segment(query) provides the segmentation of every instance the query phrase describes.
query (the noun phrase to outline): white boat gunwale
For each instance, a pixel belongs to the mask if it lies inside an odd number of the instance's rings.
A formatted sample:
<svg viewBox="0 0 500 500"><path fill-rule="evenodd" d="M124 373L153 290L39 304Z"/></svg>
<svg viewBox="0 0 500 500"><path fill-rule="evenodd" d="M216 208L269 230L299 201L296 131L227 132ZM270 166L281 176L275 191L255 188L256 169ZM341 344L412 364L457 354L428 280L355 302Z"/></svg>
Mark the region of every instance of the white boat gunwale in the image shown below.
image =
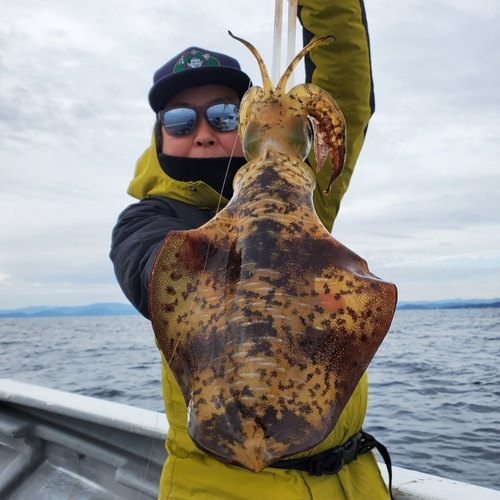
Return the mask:
<svg viewBox="0 0 500 500"><path fill-rule="evenodd" d="M55 483L61 488L61 499L69 491L74 495L77 487L82 494L71 498L88 498L89 491L96 498L107 500L132 498L151 499L157 498L159 477L166 454L164 443L168 429L165 414L90 397L47 388L7 379L0 379L0 497L12 500L26 498L36 490L36 499L53 498ZM463 499L500 500L500 491L393 466L393 491L395 500L450 500ZM384 464L378 465L387 483L387 472ZM49 475L53 484L42 485Z"/></svg>

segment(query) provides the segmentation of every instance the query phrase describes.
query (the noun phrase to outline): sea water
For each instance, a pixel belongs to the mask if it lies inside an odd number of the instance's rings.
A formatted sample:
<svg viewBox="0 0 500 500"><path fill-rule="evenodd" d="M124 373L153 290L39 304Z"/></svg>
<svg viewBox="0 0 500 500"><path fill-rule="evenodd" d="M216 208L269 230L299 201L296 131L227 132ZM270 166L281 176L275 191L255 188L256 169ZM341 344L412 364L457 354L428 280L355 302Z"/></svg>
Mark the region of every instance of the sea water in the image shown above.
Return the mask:
<svg viewBox="0 0 500 500"><path fill-rule="evenodd" d="M368 410L364 428L387 446L395 465L500 490L500 309L457 309L440 310L397 311L391 329L369 368L370 391ZM161 364L149 321L137 316L0 319L0 378L8 378L136 406L157 411L163 411L160 376Z"/></svg>

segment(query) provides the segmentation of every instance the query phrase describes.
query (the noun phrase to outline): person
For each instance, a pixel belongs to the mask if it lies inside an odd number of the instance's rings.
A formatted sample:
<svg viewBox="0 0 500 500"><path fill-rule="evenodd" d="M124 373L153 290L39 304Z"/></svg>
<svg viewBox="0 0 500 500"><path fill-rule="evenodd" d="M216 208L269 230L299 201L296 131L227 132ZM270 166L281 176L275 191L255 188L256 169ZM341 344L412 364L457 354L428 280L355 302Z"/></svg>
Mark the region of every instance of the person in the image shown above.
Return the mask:
<svg viewBox="0 0 500 500"><path fill-rule="evenodd" d="M121 212L112 235L111 257L120 286L133 305L148 319L148 281L156 255L169 231L194 229L209 221L232 196L231 181L238 169L246 162L237 136L236 119L238 104L251 83L236 60L226 55L197 47L191 47L171 59L154 74L149 102L157 117L151 144L138 161L127 193L140 200ZM214 499L353 499L387 500L389 496L372 452L360 455L333 474L316 476L297 469L267 467L257 475L245 469L220 462L197 449L188 435L186 406L180 389L162 353L162 385L169 430L166 445L168 455L160 481L160 499L179 499L193 498ZM309 42L313 37L334 34L337 42L319 44L306 59L306 80L326 89L338 102L347 122L348 154L342 176L334 184L329 197L324 194L332 168L326 164L317 176L317 187L314 193L314 207L326 228L331 231L343 195L348 186L374 107L368 34L363 0L299 0L299 17L304 29L304 42ZM299 457L311 457L345 443L360 431L366 411L368 384L365 372L332 433L320 444ZM315 173L316 165L312 152L307 160Z"/></svg>

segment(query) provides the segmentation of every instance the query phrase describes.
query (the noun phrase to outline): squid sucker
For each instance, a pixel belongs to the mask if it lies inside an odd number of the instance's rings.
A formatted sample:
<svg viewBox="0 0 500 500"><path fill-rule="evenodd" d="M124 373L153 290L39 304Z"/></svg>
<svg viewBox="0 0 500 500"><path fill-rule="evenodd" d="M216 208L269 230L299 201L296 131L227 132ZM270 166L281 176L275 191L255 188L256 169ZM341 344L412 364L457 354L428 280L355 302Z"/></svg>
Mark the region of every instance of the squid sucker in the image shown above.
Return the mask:
<svg viewBox="0 0 500 500"><path fill-rule="evenodd" d="M228 205L206 224L195 230L173 231L168 235L155 261L149 284L150 315L157 340L182 391L188 410L188 431L196 446L213 458L257 472L279 460L311 449L327 438L390 327L397 300L397 288L370 273L365 261L333 238L318 217L313 207L314 173L304 161L314 140L318 169L330 153L334 170L328 188L342 171L346 150L345 121L333 97L313 84L301 84L285 92L287 80L300 59L326 36L311 43L294 59L275 88L271 83L263 62L253 45L240 39L258 59L264 87L251 87L242 100L239 117L239 132L247 163L238 171L233 182L234 194Z"/></svg>

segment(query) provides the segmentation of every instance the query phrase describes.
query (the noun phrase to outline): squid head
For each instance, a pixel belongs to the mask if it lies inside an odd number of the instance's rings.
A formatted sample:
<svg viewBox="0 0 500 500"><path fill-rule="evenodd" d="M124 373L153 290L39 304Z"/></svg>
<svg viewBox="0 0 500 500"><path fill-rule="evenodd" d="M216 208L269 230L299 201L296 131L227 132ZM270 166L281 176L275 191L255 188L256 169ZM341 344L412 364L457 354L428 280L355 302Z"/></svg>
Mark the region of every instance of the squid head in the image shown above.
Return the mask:
<svg viewBox="0 0 500 500"><path fill-rule="evenodd" d="M264 87L252 86L243 98L240 106L239 125L239 133L245 157L249 161L259 157L270 146L282 153L304 160L308 156L313 140L318 171L322 168L329 152L332 160L332 174L325 194L329 193L334 180L341 174L345 161L347 141L345 120L341 111L334 99L324 90L313 84L302 84L295 86L287 93L286 86L290 76L300 60L315 46L329 39L335 38L331 35L320 38L307 45L292 61L275 88L270 79L264 61L253 45L229 32L231 36L244 44L258 60Z"/></svg>

